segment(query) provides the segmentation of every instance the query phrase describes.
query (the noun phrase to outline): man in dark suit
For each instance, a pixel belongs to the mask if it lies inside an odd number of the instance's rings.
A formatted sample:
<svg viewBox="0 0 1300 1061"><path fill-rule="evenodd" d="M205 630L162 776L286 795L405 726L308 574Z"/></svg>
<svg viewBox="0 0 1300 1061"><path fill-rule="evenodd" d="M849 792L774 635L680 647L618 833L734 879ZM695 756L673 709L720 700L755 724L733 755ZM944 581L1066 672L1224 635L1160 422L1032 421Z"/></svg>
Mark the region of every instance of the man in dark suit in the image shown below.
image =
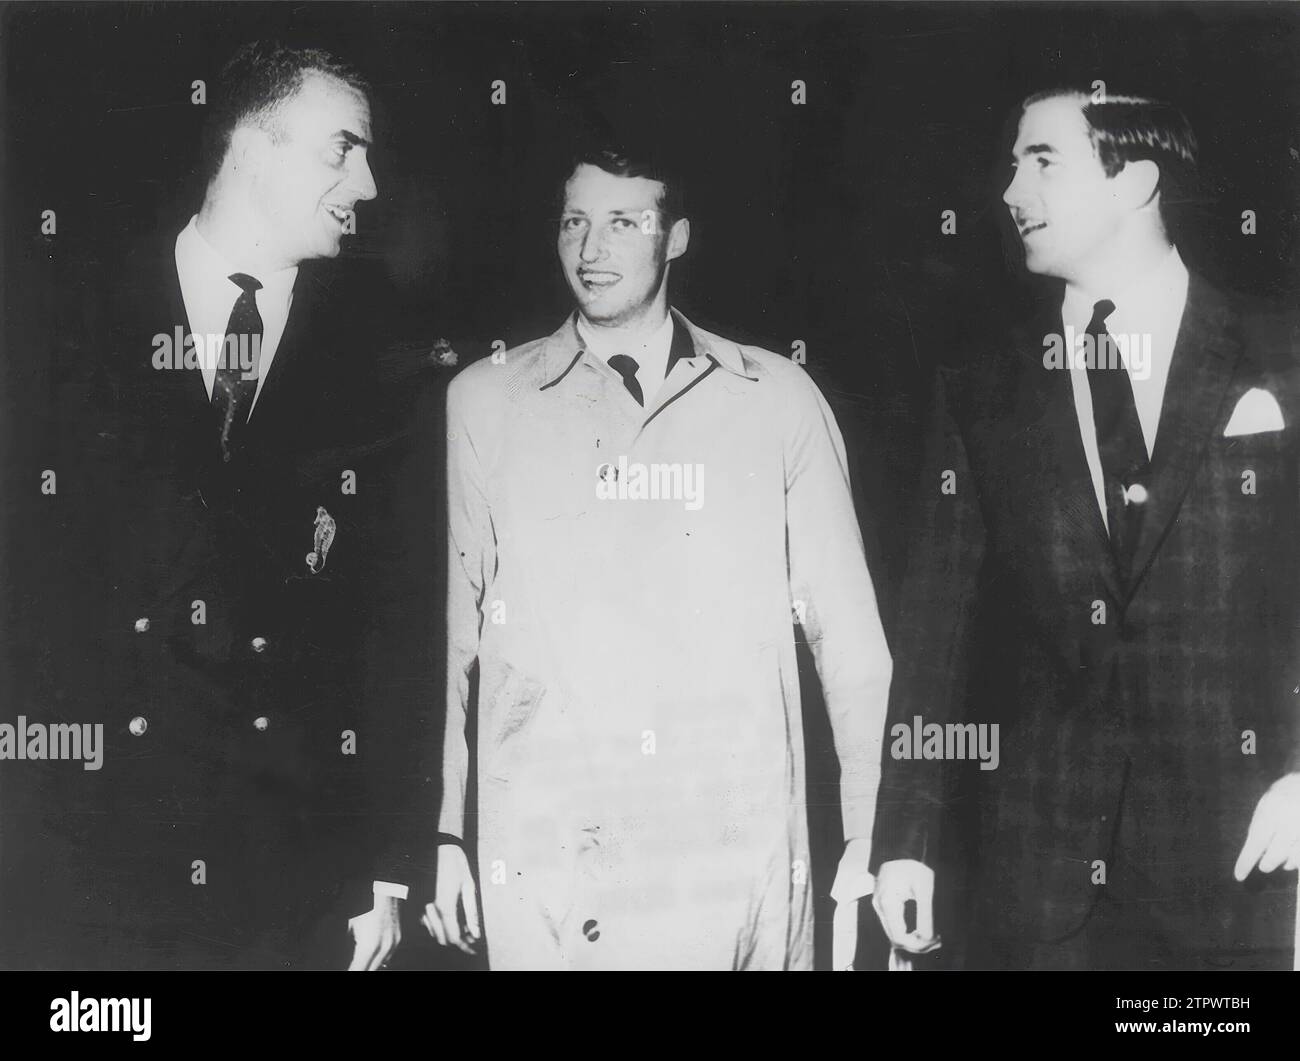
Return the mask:
<svg viewBox="0 0 1300 1061"><path fill-rule="evenodd" d="M877 911L895 947L921 953L937 945L931 905L942 811L959 812L974 792L978 828L969 919L969 968L1290 968L1300 856L1300 662L1296 530L1300 509L1300 382L1294 325L1242 307L1187 271L1168 235L1164 213L1195 165L1196 142L1182 114L1153 100L1059 92L1032 97L1023 105L1013 152L1015 175L1004 195L1032 272L1065 282L1043 314L1001 351L939 372L938 427L922 480L921 522L903 590L890 726L876 829ZM956 779L941 740L918 759L922 735L955 732L997 739L1001 756ZM915 929L904 924L907 902L918 904Z"/></svg>
<svg viewBox="0 0 1300 1061"><path fill-rule="evenodd" d="M68 872L66 963L118 967L379 968L400 937L398 905L419 876L421 763L406 750L430 727L415 714L432 703L433 555L438 521L421 507L437 491L409 420L411 387L401 400L379 381L375 301L311 266L337 254L358 202L377 196L367 157L372 135L367 85L327 53L259 43L243 47L221 73L206 134L209 180L201 208L188 224L142 246L116 269L97 429L74 460L81 468L75 547L97 558L76 591L95 616L100 635L83 672L97 688L106 732L103 770L65 777L50 814L49 843Z"/></svg>

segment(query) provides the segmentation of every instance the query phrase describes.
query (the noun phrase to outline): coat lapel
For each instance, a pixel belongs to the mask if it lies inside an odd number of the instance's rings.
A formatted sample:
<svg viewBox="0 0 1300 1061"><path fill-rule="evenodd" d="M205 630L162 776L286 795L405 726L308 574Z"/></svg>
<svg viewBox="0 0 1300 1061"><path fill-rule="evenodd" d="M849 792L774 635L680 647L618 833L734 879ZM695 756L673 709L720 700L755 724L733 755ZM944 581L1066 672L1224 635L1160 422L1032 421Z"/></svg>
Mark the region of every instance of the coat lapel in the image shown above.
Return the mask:
<svg viewBox="0 0 1300 1061"><path fill-rule="evenodd" d="M1224 299L1195 275L1190 279L1187 302L1172 357L1151 465L1150 495L1134 553L1130 595L1140 582L1179 509L1213 430L1220 422L1219 414L1242 347L1232 332L1232 314Z"/></svg>
<svg viewBox="0 0 1300 1061"><path fill-rule="evenodd" d="M678 383L675 390L669 391L668 386L661 387L655 406L643 423L643 428L660 415L667 407L680 398L714 370L715 365L711 363L706 367L696 369L692 375ZM674 365L681 360L689 360L695 357L697 353L694 342L688 329L676 314L672 314L673 326L673 336L665 373L666 380L671 376Z"/></svg>
<svg viewBox="0 0 1300 1061"><path fill-rule="evenodd" d="M150 357L150 336L163 332L174 342L190 333L190 326L175 265L174 236L140 251L147 261L134 271L140 279L133 285L129 312L121 337L129 388L141 387L144 397L135 404L142 416L131 429L148 431L152 442L143 443L159 454L180 454L183 464L198 460L203 448L199 441L207 436L215 440L215 424L201 370L197 367L160 370L153 368Z"/></svg>
<svg viewBox="0 0 1300 1061"><path fill-rule="evenodd" d="M310 359L299 356L311 344L309 333L311 323L317 316L319 303L324 293L321 281L306 268L300 268L286 325L269 372L253 410L249 426L260 432L266 425L283 418L277 411L295 390L292 380Z"/></svg>
<svg viewBox="0 0 1300 1061"><path fill-rule="evenodd" d="M1029 365L1026 370L1031 394L1023 406L1042 417L1035 429L1045 435L1046 452L1054 455L1054 475L1036 476L1041 487L1054 495L1044 499L1044 511L1056 512L1063 521L1066 541L1084 553L1085 563L1096 567L1115 600L1123 600L1118 569L1097 500L1083 445L1070 372L1064 369L1048 369L1043 366L1043 337L1064 333L1059 306L1047 306L1036 318L1017 346Z"/></svg>

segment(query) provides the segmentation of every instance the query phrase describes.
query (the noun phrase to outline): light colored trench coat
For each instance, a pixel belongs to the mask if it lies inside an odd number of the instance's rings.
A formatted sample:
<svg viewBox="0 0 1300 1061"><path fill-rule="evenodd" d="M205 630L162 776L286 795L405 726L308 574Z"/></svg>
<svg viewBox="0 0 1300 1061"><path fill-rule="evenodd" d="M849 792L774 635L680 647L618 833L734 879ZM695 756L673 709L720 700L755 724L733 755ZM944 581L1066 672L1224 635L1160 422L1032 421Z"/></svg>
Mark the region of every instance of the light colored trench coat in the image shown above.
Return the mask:
<svg viewBox="0 0 1300 1061"><path fill-rule="evenodd" d="M801 621L820 673L841 765L845 837L871 837L891 664L852 504L842 440L832 414L808 374L786 358L709 334L674 314L696 354L677 362L649 409L638 405L602 358L582 349L572 317L553 335L465 368L448 392L449 594L449 685L441 831L463 836L476 809L483 930L492 968L810 968L812 963L812 919L801 708L792 621ZM637 465L692 465L704 488L693 500L602 497L635 478ZM477 808L466 807L470 673L477 659Z"/></svg>

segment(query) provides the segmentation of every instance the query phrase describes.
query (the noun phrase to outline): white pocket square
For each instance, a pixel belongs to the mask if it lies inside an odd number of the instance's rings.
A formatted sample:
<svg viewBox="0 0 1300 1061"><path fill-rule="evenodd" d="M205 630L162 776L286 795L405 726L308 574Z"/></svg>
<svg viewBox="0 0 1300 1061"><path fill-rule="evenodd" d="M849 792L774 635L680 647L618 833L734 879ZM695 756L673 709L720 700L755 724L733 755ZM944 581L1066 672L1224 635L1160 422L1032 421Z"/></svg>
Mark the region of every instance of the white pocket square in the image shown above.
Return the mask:
<svg viewBox="0 0 1300 1061"><path fill-rule="evenodd" d="M1224 437L1248 435L1282 430L1285 425L1280 407L1275 397L1266 390L1259 388L1252 388L1245 393L1238 402L1224 431Z"/></svg>

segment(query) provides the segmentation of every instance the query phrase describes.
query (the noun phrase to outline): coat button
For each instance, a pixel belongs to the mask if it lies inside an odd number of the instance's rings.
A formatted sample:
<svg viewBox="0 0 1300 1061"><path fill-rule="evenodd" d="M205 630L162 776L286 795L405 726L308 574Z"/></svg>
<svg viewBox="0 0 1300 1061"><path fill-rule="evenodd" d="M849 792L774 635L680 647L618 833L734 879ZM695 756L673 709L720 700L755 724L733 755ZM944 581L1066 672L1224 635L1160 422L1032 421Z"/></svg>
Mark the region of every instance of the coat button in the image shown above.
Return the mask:
<svg viewBox="0 0 1300 1061"><path fill-rule="evenodd" d="M147 632L150 628L150 620L146 617L142 617L135 620L134 627L135 632L140 633Z"/></svg>
<svg viewBox="0 0 1300 1061"><path fill-rule="evenodd" d="M267 646L267 642L265 638L259 636L252 639L250 643L253 651L260 653L264 651Z"/></svg>
<svg viewBox="0 0 1300 1061"><path fill-rule="evenodd" d="M128 727L131 734L135 736L140 736L144 734L148 726L147 720L141 716L136 716L130 722Z"/></svg>
<svg viewBox="0 0 1300 1061"><path fill-rule="evenodd" d="M1127 488L1125 492L1125 498L1127 502L1140 505L1146 502L1149 496L1147 488L1140 483L1134 483Z"/></svg>
<svg viewBox="0 0 1300 1061"><path fill-rule="evenodd" d="M593 919L588 919L582 926L582 931L587 940L591 942L599 940L600 934L597 921Z"/></svg>
<svg viewBox="0 0 1300 1061"><path fill-rule="evenodd" d="M259 731L265 731L269 726L269 719L265 716L258 716L253 723L254 727Z"/></svg>

